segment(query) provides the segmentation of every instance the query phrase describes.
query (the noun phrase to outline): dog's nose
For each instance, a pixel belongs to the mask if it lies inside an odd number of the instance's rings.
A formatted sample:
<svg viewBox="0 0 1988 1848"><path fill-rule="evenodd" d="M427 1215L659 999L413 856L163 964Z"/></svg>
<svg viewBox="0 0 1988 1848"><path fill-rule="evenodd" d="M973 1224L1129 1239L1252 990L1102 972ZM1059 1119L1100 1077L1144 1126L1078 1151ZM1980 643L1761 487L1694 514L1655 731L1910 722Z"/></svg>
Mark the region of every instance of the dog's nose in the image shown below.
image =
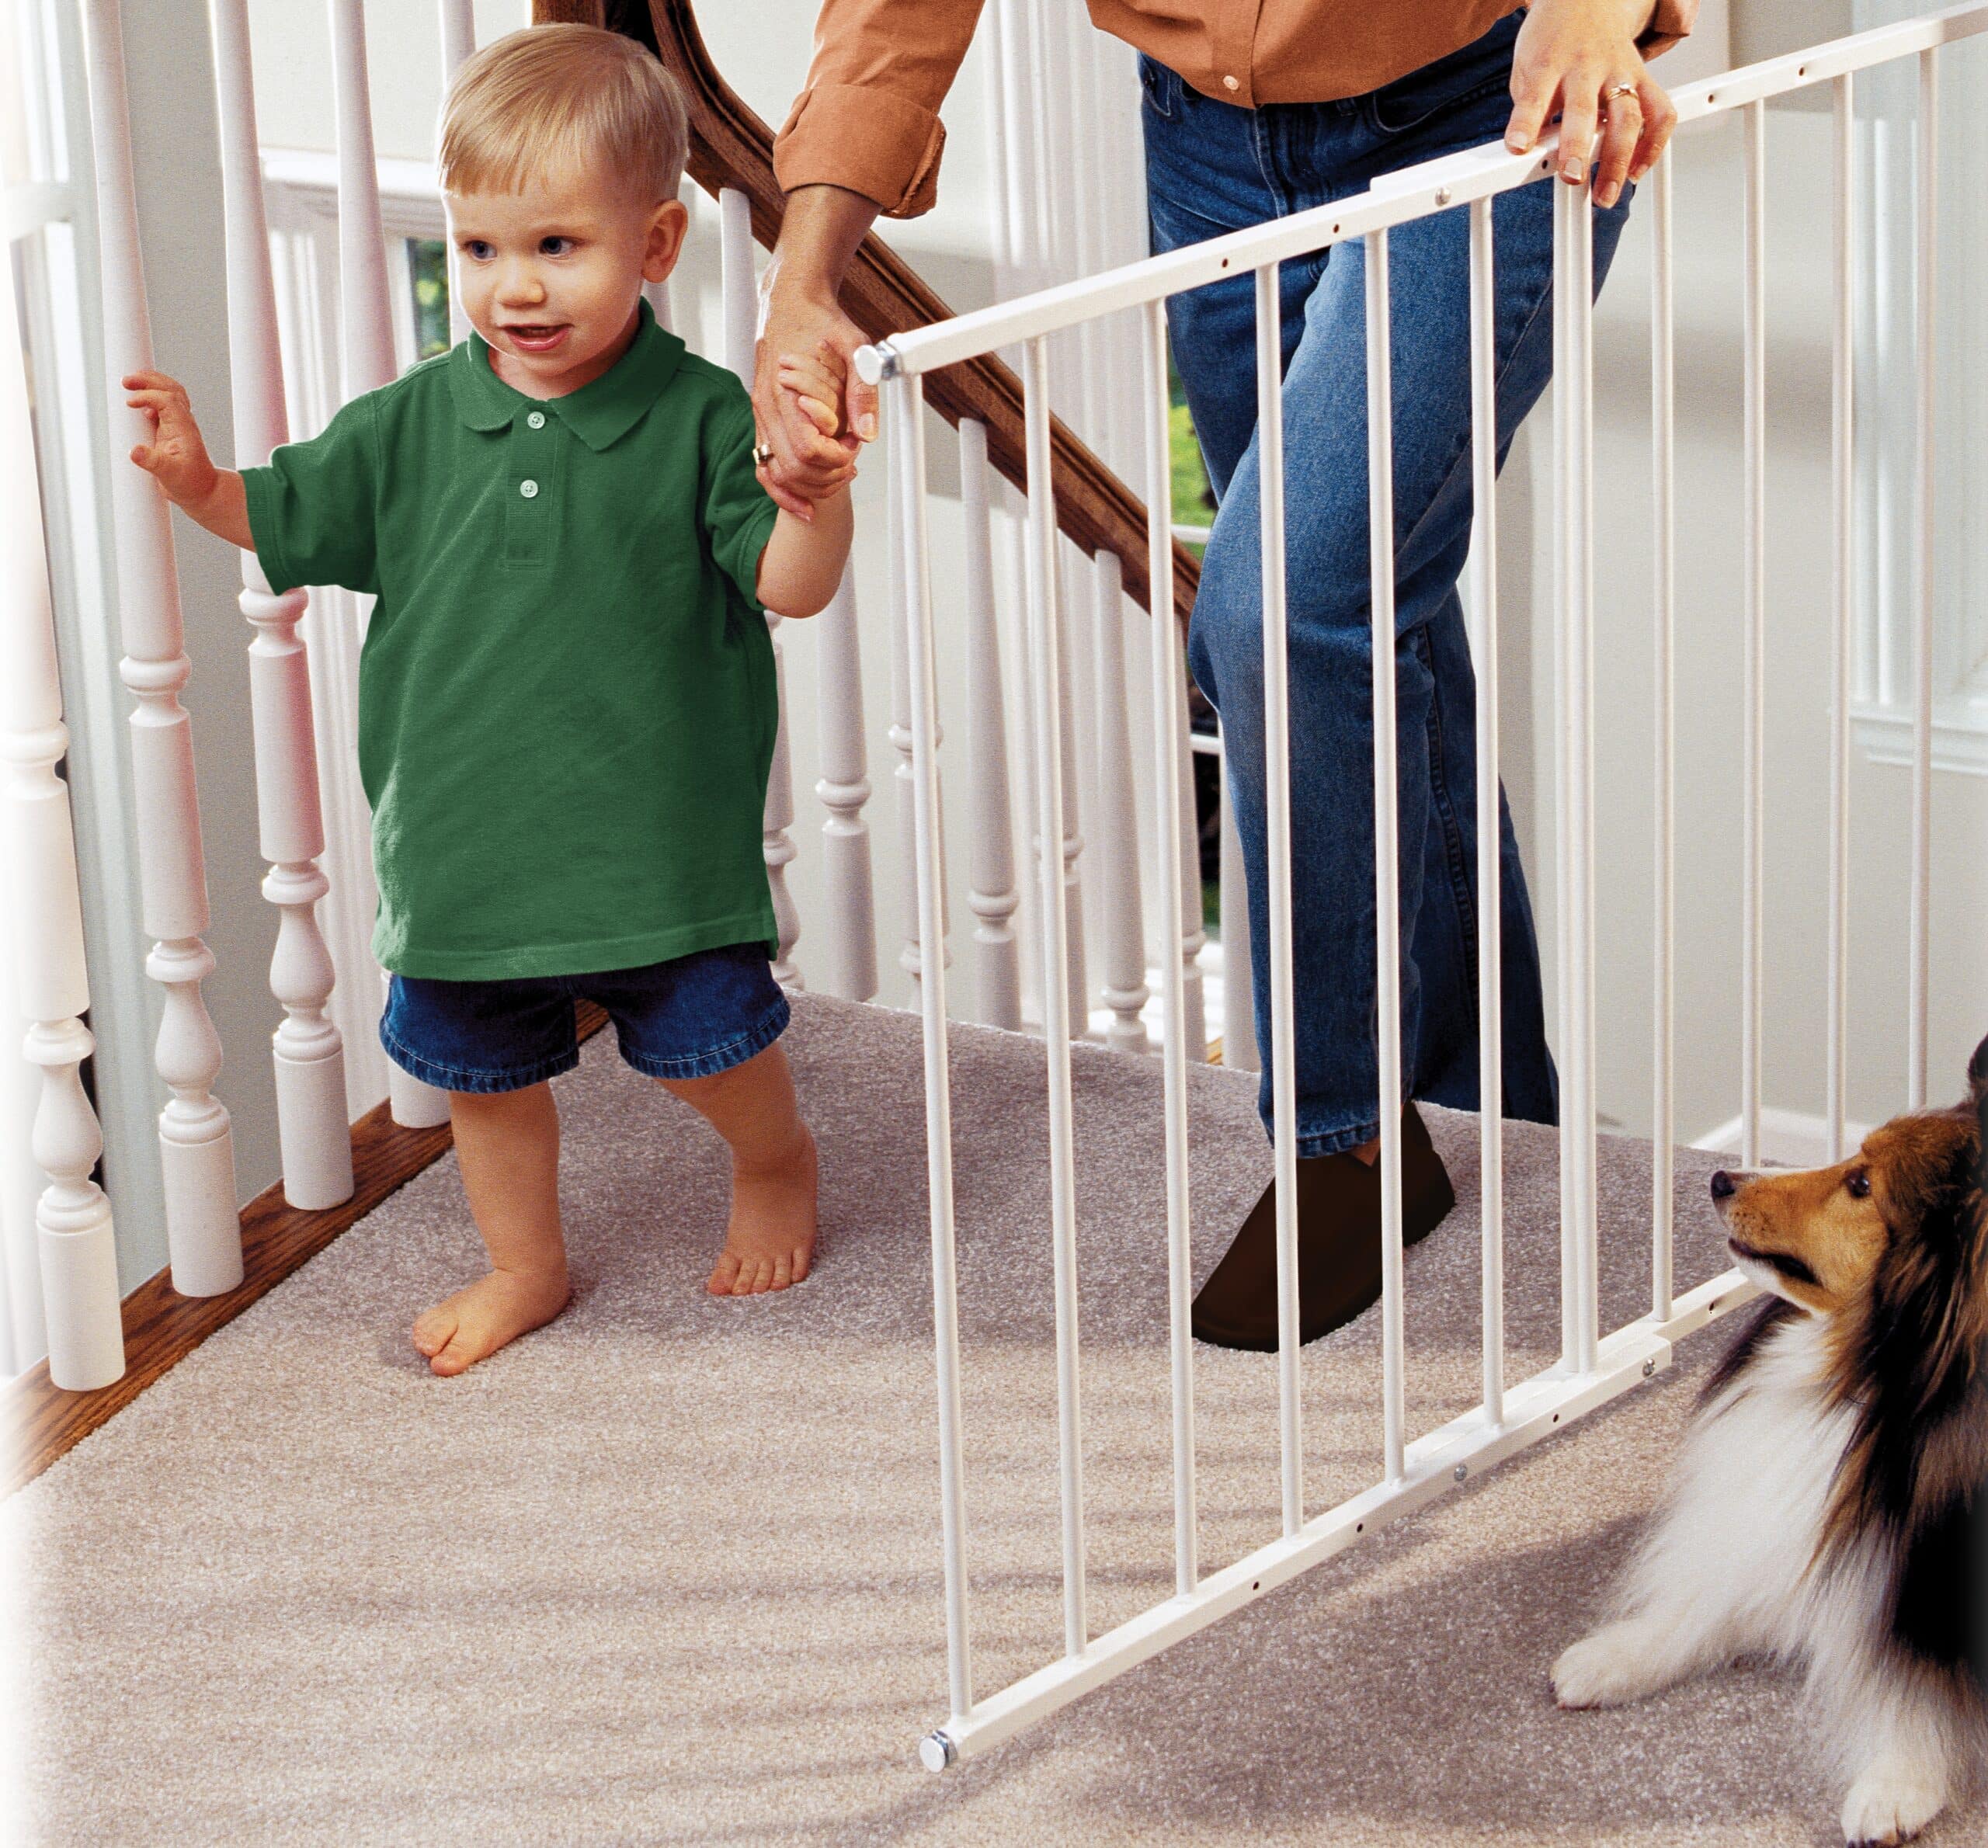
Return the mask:
<svg viewBox="0 0 1988 1848"><path fill-rule="evenodd" d="M1725 1200L1737 1192L1738 1183L1730 1173L1722 1169L1715 1172L1710 1176L1709 1186L1711 1195L1715 1200Z"/></svg>

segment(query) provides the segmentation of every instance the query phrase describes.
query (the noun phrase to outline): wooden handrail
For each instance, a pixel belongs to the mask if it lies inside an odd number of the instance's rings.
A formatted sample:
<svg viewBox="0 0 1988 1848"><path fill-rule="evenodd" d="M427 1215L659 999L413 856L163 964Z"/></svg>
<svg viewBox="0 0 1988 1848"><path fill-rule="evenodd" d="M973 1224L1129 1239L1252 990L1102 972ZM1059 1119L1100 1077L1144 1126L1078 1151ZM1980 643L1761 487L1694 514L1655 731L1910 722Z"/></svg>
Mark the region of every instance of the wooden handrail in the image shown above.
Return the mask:
<svg viewBox="0 0 1988 1848"><path fill-rule="evenodd" d="M533 23L565 20L607 26L648 43L683 85L690 116L690 175L714 197L722 188L740 191L749 199L753 234L767 248L777 241L785 200L773 172L773 132L717 72L696 23L692 0L533 0ZM1145 502L1059 420L1052 420L1052 466L1058 528L1086 553L1114 552L1122 561L1124 588L1142 606L1150 609ZM932 373L926 380L926 401L955 426L963 419L978 419L987 429L989 460L1018 489L1026 485L1023 392L1016 374L990 355ZM853 261L839 296L843 311L873 341L950 318L953 312L908 265L875 236L869 235ZM1184 624L1198 584L1199 560L1176 540L1174 546L1173 590L1176 618Z"/></svg>

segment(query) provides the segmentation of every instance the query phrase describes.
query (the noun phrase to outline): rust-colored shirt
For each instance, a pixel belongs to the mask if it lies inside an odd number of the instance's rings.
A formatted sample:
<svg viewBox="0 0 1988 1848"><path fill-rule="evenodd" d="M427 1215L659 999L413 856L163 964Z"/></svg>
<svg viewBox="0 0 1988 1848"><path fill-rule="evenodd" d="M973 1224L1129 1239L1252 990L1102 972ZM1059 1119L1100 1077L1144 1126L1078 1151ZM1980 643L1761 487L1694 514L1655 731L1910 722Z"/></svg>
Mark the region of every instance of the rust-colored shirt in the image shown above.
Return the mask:
<svg viewBox="0 0 1988 1848"><path fill-rule="evenodd" d="M1199 92L1239 106L1333 99L1372 91L1470 43L1524 0L1086 0L1093 23L1172 68ZM827 182L865 195L893 217L916 217L932 207L945 132L937 113L968 47L985 0L822 0L808 78L776 142L775 166L783 189ZM1688 33L1700 0L1657 0L1642 43L1647 56Z"/></svg>

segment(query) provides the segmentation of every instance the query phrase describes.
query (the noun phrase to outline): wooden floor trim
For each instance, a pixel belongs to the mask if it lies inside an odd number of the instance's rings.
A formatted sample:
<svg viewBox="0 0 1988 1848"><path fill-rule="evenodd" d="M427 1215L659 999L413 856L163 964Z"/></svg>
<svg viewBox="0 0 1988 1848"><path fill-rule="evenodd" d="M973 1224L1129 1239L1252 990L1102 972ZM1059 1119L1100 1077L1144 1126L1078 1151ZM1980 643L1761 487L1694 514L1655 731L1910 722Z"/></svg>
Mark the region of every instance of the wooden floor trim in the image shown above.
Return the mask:
<svg viewBox="0 0 1988 1848"><path fill-rule="evenodd" d="M116 1382L95 1391L70 1393L51 1384L45 1361L0 1390L0 1431L12 1439L0 1462L0 1496L32 1480L159 1379L176 1363L445 1153L453 1143L449 1127L413 1131L395 1124L384 1103L356 1121L352 1131L355 1185L353 1197L338 1207L315 1212L291 1208L284 1200L280 1181L252 1200L241 1214L245 1277L242 1285L223 1297L199 1298L181 1296L172 1288L169 1271L162 1271L135 1290L122 1305L127 1370ZM582 1040L605 1024L605 1016L587 1002L579 1004L578 1023Z"/></svg>

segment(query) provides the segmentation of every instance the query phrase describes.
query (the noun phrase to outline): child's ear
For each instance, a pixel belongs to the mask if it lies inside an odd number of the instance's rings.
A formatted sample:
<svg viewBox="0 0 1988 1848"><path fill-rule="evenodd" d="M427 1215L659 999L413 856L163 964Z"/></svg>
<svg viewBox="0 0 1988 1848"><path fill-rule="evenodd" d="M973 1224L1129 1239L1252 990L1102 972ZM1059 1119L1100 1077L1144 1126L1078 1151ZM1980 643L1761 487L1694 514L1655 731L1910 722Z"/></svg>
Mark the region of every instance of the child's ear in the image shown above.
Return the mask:
<svg viewBox="0 0 1988 1848"><path fill-rule="evenodd" d="M660 284L668 280L680 257L689 224L688 209L676 200L659 203L650 220L643 265L644 279L650 283Z"/></svg>

